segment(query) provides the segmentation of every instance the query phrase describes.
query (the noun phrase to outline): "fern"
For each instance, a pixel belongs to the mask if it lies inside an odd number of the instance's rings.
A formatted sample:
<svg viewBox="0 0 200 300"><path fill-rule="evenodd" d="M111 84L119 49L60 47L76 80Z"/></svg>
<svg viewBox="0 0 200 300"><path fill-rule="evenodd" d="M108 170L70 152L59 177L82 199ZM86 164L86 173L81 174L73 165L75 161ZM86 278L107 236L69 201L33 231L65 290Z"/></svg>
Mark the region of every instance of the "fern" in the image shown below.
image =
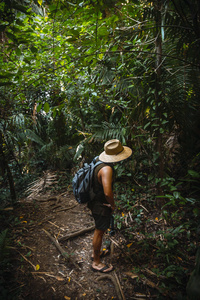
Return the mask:
<svg viewBox="0 0 200 300"><path fill-rule="evenodd" d="M119 139L123 144L127 142L126 141L128 136L128 128L123 128L122 126L114 124L114 123L103 122L101 126L96 126L96 130L94 134L93 135L94 138L97 139L104 140L104 141L112 139Z"/></svg>

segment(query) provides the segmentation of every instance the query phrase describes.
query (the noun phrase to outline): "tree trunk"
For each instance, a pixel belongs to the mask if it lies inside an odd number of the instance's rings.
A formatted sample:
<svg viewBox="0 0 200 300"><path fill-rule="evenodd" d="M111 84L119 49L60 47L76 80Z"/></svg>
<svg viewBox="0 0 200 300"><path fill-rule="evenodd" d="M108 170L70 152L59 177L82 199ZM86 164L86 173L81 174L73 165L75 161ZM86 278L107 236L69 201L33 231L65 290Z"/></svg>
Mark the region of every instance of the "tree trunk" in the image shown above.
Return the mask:
<svg viewBox="0 0 200 300"><path fill-rule="evenodd" d="M162 15L162 0L158 0L155 2L156 18L156 35L155 48L156 52L155 73L155 94L156 112L156 116L158 119L156 134L156 150L159 154L158 163L158 176L161 180L157 185L157 194L159 195L163 195L163 191L161 185L163 178L164 174L163 149L163 145L162 147L163 141L162 132L160 131L161 127L161 123L160 120L162 120L162 100L163 102L162 95L161 83L162 65L162 37L161 33ZM157 203L158 207L162 207L163 198L158 198Z"/></svg>
<svg viewBox="0 0 200 300"><path fill-rule="evenodd" d="M0 154L1 168L5 170L7 172L7 176L10 188L10 192L12 205L16 202L16 193L15 189L14 182L11 170L10 169L9 165L3 150L3 137L1 132L0 135Z"/></svg>

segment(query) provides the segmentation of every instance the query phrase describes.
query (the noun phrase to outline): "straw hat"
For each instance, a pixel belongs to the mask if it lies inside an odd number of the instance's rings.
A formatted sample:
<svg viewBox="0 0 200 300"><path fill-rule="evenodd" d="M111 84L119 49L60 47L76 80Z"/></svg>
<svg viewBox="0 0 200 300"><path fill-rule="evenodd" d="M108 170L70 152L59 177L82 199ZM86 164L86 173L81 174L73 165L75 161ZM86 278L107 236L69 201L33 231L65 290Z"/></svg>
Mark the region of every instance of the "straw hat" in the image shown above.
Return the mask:
<svg viewBox="0 0 200 300"><path fill-rule="evenodd" d="M127 159L132 154L132 150L128 147L126 146L122 146L121 142L119 140L115 139L107 141L104 145L104 150L106 150L99 155L99 160L103 162L110 163L118 162Z"/></svg>

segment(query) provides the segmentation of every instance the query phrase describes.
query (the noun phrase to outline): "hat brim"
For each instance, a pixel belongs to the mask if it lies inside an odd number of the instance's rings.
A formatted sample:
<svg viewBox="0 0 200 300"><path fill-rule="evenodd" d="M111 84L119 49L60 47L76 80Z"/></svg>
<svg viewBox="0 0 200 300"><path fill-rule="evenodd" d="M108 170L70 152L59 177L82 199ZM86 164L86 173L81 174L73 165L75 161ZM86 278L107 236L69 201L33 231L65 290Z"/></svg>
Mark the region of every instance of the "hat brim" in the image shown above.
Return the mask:
<svg viewBox="0 0 200 300"><path fill-rule="evenodd" d="M112 163L122 161L126 159L132 155L132 149L126 146L123 146L124 150L119 153L115 155L107 155L104 150L99 156L99 160L106 163Z"/></svg>

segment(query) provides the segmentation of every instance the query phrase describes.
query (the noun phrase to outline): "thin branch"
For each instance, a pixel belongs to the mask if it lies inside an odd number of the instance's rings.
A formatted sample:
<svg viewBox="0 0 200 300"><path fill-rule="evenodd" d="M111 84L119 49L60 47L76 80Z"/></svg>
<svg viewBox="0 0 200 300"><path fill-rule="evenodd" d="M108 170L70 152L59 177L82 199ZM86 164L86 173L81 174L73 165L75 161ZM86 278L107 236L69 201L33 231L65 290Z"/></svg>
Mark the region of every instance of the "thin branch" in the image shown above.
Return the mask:
<svg viewBox="0 0 200 300"><path fill-rule="evenodd" d="M19 252L19 253L25 261L27 261L34 269L36 272L36 266L30 261L22 254Z"/></svg>
<svg viewBox="0 0 200 300"><path fill-rule="evenodd" d="M54 244L56 247L60 252L65 259L70 260L69 256L60 245L58 241L58 240L51 236L49 232L47 232L43 227L43 230L51 240ZM75 267L80 269L80 268L76 263L71 260L72 263Z"/></svg>

